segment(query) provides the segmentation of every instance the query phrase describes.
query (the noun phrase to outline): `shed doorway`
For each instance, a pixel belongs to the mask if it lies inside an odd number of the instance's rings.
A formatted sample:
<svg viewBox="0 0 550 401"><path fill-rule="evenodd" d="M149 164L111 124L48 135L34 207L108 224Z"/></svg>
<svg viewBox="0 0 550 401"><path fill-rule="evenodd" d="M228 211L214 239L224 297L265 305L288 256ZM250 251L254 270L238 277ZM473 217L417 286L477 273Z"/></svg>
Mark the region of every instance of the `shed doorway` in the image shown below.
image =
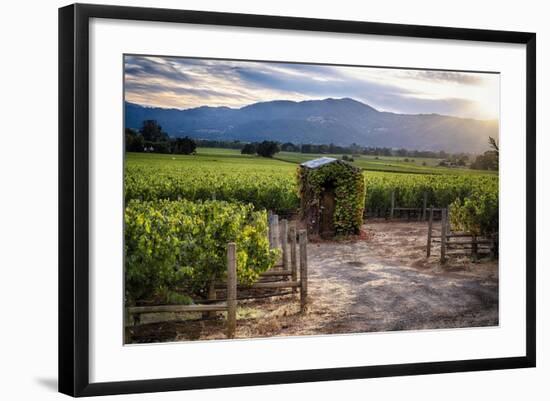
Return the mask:
<svg viewBox="0 0 550 401"><path fill-rule="evenodd" d="M361 169L341 160L328 157L323 157L302 163L298 171L298 182L300 198L300 220L306 225L308 234L313 237L321 237L325 239L330 239L337 235L342 236L357 235L363 223L363 214L365 201L364 177Z"/></svg>
<svg viewBox="0 0 550 401"><path fill-rule="evenodd" d="M335 233L334 220L335 204L336 206L335 195L335 189L334 185L332 182L325 184L325 188L321 195L320 204L320 234L323 239L328 239L334 237Z"/></svg>

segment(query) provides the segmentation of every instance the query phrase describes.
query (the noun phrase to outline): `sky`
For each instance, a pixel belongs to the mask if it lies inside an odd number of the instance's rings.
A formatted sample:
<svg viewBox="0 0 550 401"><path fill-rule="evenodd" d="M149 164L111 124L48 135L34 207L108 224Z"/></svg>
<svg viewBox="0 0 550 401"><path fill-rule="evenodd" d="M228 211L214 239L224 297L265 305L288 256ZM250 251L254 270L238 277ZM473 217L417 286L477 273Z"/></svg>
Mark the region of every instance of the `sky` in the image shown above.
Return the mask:
<svg viewBox="0 0 550 401"><path fill-rule="evenodd" d="M145 106L184 109L206 106L223 106L238 108L254 103L275 100L289 100L298 101L331 98L352 98L369 105L380 111L384 111L408 114L427 114L432 113L478 119L497 119L499 115L499 74L405 69L400 69L264 62L237 61L172 57L125 56L125 100Z"/></svg>

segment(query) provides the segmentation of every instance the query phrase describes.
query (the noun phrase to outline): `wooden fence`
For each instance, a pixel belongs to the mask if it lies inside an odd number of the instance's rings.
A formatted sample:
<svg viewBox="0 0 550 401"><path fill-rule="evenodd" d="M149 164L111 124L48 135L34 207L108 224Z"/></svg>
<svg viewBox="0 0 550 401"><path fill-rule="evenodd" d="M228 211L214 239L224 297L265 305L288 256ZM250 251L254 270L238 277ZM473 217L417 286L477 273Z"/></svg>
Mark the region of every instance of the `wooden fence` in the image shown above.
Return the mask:
<svg viewBox="0 0 550 401"><path fill-rule="evenodd" d="M271 248L281 248L281 260L271 269L261 274L260 280L250 286L238 285L237 280L236 257L236 243L227 244L227 283L214 283L209 290L208 299L201 304L181 305L132 306L126 309L127 317L126 321L134 325L140 324L140 315L148 313L160 313L164 312L179 313L200 313L227 312L227 338L235 337L237 303L239 299L247 299L259 297L247 297L239 298L238 292L246 290L265 290L290 289L292 294L300 290L300 307L301 313L305 312L307 304L307 235L306 230L297 230L295 224L290 224L284 219L279 222L278 216L270 214L269 223L269 239ZM216 299L216 291L220 289L226 289L226 299ZM279 296L285 294L275 293L266 296ZM298 253L299 255L299 278L298 275Z"/></svg>
<svg viewBox="0 0 550 401"><path fill-rule="evenodd" d="M269 213L269 236L271 248L281 248L281 260L269 271L262 273L262 277L279 277L280 281L262 284L260 281L251 287L265 285L265 288L292 288L293 294L300 290L301 310L304 313L307 302L307 234L305 229L298 230L296 226L296 222L289 223L286 219L279 220L278 215ZM298 280L298 256L300 271Z"/></svg>
<svg viewBox="0 0 550 401"><path fill-rule="evenodd" d="M422 203L422 207L415 208L413 207L402 207L396 206L396 198L395 191L391 191L390 208L380 208L373 210L365 210L365 217L383 217L389 219L400 219L405 217L409 220L426 221L428 218L428 211L432 208L434 214L433 218L437 220L441 219L441 211L444 209L438 208L428 207L428 193L424 191Z"/></svg>
<svg viewBox="0 0 550 401"><path fill-rule="evenodd" d="M497 257L498 251L498 238L489 238L477 236L470 233L458 232L451 232L449 221L449 213L448 208L440 209L441 213L441 222L439 230L434 229L434 209L430 207L429 212L426 253L426 257L430 257L433 243L439 244L440 252L440 261L443 265L447 260L448 256L470 254L472 260L477 261L481 254L488 255L493 259Z"/></svg>

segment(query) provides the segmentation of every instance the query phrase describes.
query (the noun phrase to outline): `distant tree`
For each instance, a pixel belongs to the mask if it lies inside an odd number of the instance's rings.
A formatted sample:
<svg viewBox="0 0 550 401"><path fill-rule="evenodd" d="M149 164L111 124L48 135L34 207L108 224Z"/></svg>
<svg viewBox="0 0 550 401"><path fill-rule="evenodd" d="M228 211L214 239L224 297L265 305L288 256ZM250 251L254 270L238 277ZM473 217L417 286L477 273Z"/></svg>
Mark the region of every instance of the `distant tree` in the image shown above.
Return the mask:
<svg viewBox="0 0 550 401"><path fill-rule="evenodd" d="M181 138L176 138L172 143L172 153L177 154L182 154L187 155L195 153L197 145L194 140L186 136L187 137Z"/></svg>
<svg viewBox="0 0 550 401"><path fill-rule="evenodd" d="M293 143L288 142L281 145L281 149L282 151L291 152L295 152L299 151L299 147L293 144Z"/></svg>
<svg viewBox="0 0 550 401"><path fill-rule="evenodd" d="M302 144L301 147L301 153L314 153L314 146L310 144Z"/></svg>
<svg viewBox="0 0 550 401"><path fill-rule="evenodd" d="M496 154L497 158L499 157L499 148L498 144L495 139L490 136L488 141L490 146Z"/></svg>
<svg viewBox="0 0 550 401"><path fill-rule="evenodd" d="M498 155L494 150L490 150L485 152L481 155L479 155L475 158L474 162L471 163L470 168L480 170L491 170L495 171L498 170Z"/></svg>
<svg viewBox="0 0 550 401"><path fill-rule="evenodd" d="M136 131L130 128L125 128L125 147L126 151L131 152L144 152L145 142L143 136Z"/></svg>
<svg viewBox="0 0 550 401"><path fill-rule="evenodd" d="M169 139L168 135L162 131L162 127L158 123L156 120L144 120L140 132L143 137L145 141L152 142L163 142Z"/></svg>
<svg viewBox="0 0 550 401"><path fill-rule="evenodd" d="M476 157L474 161L469 167L473 169L484 170L490 170L497 171L499 168L499 147L495 139L490 136L488 142L491 149Z"/></svg>
<svg viewBox="0 0 550 401"><path fill-rule="evenodd" d="M403 157L403 156L407 156L408 154L408 153L407 149L401 148L396 151L397 155Z"/></svg>
<svg viewBox="0 0 550 401"><path fill-rule="evenodd" d="M256 150L257 154L263 157L267 157L269 158L274 157L272 156L280 151L280 149L278 143L271 141L263 141L257 145Z"/></svg>
<svg viewBox="0 0 550 401"><path fill-rule="evenodd" d="M353 156L343 155L342 158L342 160L350 162L354 162L354 160Z"/></svg>
<svg viewBox="0 0 550 401"><path fill-rule="evenodd" d="M489 136L489 144L492 149L492 150L494 153L496 158L495 165L496 168L494 169L498 170L499 160L499 146L496 140L493 138Z"/></svg>
<svg viewBox="0 0 550 401"><path fill-rule="evenodd" d="M202 139L196 139L194 140L198 147L216 148L235 149L241 150L245 143L236 140L234 141L211 140Z"/></svg>
<svg viewBox="0 0 550 401"><path fill-rule="evenodd" d="M324 154L330 153L329 152L329 146L324 144L320 145L318 147L318 152Z"/></svg>
<svg viewBox="0 0 550 401"><path fill-rule="evenodd" d="M145 144L145 148L147 148L149 152L167 154L172 153L172 150L171 143L167 141L163 141L155 142L146 141Z"/></svg>
<svg viewBox="0 0 550 401"><path fill-rule="evenodd" d="M241 150L241 154L245 154L252 155L256 153L256 145L253 143L246 143Z"/></svg>

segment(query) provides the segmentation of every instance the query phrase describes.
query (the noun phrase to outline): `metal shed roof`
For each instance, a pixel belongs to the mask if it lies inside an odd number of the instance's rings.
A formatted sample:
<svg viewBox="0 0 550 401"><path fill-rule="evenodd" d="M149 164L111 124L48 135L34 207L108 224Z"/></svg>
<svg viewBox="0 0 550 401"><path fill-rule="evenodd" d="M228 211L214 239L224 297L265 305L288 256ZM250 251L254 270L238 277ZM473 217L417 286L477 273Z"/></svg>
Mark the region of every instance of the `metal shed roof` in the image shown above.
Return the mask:
<svg viewBox="0 0 550 401"><path fill-rule="evenodd" d="M330 157L321 157L321 158L310 160L301 164L302 167L306 167L312 169L318 168L325 165L338 161L338 159Z"/></svg>

